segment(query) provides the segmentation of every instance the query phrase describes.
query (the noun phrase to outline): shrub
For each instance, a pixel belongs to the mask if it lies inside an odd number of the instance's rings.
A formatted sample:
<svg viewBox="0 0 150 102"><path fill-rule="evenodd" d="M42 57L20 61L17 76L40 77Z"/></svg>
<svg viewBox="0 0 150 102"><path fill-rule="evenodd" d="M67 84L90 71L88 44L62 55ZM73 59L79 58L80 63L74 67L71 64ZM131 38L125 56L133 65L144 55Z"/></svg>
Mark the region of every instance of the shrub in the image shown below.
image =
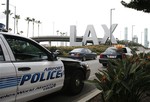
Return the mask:
<svg viewBox="0 0 150 102"><path fill-rule="evenodd" d="M102 90L102 96L103 102L141 102L142 98L146 95L145 93L150 90L150 75L148 70L146 66L149 65L149 61L143 60L140 59L139 56L135 56L121 60L110 60L108 64L108 68L105 70L99 70L99 72L94 75L96 75L96 79L88 82L90 82L94 83L99 90Z"/></svg>
<svg viewBox="0 0 150 102"><path fill-rule="evenodd" d="M53 52L56 50L60 50L62 53L61 57L62 56L68 56L68 53L72 50L76 48L88 48L92 51L96 53L98 54L96 55L98 55L103 52L109 47L110 47L110 43L109 45L94 45L80 46L65 46L55 47L57 46L45 47L48 49ZM135 53L136 49L136 48L132 48L132 49Z"/></svg>
<svg viewBox="0 0 150 102"><path fill-rule="evenodd" d="M104 51L105 51L105 49L109 46L105 45L89 45L87 46L62 46L58 47L54 46L55 47L51 46L53 47L47 47L47 49L53 52L56 50L60 50L62 53L61 57L62 56L67 56L70 51L76 48L88 48L92 51L96 53L98 54L96 55L98 55Z"/></svg>

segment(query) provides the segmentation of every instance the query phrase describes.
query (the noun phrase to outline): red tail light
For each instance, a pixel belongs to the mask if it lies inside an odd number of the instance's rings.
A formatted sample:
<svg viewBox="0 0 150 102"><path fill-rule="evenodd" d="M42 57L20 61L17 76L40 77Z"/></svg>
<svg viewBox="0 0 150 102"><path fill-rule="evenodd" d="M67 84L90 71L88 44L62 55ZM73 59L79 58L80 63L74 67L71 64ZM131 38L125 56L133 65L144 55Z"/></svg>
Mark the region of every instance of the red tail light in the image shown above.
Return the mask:
<svg viewBox="0 0 150 102"><path fill-rule="evenodd" d="M125 53L122 53L122 59L125 58L126 58L126 57Z"/></svg>
<svg viewBox="0 0 150 102"><path fill-rule="evenodd" d="M100 54L100 58L104 58L104 55L102 54Z"/></svg>
<svg viewBox="0 0 150 102"><path fill-rule="evenodd" d="M75 56L78 57L81 55L78 53L76 53Z"/></svg>

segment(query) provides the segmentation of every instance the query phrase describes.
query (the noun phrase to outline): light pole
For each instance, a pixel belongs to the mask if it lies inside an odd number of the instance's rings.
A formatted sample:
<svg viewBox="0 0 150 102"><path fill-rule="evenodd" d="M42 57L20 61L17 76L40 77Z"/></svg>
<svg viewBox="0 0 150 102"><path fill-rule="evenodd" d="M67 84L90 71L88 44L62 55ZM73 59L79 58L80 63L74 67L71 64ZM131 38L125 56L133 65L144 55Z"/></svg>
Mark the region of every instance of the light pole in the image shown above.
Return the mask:
<svg viewBox="0 0 150 102"><path fill-rule="evenodd" d="M12 5L10 6L14 7L14 33L15 35L15 31L16 19L16 6Z"/></svg>
<svg viewBox="0 0 150 102"><path fill-rule="evenodd" d="M132 25L132 39L131 39L133 42L133 27L136 25Z"/></svg>
<svg viewBox="0 0 150 102"><path fill-rule="evenodd" d="M143 32L141 32L141 46L142 44L142 36Z"/></svg>
<svg viewBox="0 0 150 102"><path fill-rule="evenodd" d="M111 29L112 21L112 10L115 10L115 8L111 8L113 9L110 9L110 44L111 46L112 34L112 27Z"/></svg>
<svg viewBox="0 0 150 102"><path fill-rule="evenodd" d="M13 7L14 7L14 33L15 35L15 31L16 19L16 6L15 6L11 4L9 4L7 5L5 3L2 3L2 5L5 5L7 6L6 7L9 5ZM8 14L9 17L9 15L9 14L6 9L7 14L6 12L6 16ZM7 23L6 24L6 30L7 28ZM9 22L8 21L8 20L5 21ZM8 17L8 19L10 18ZM8 10L9 12L9 9Z"/></svg>
<svg viewBox="0 0 150 102"><path fill-rule="evenodd" d="M6 29L8 32L9 28L9 12L10 14L9 5L9 0L7 0L6 3L7 4L2 3L4 4L0 4L2 5L6 5L6 9L4 13L6 14Z"/></svg>
<svg viewBox="0 0 150 102"><path fill-rule="evenodd" d="M39 20L38 20L34 22L38 24L38 38L39 36L39 26L42 22Z"/></svg>
<svg viewBox="0 0 150 102"><path fill-rule="evenodd" d="M9 7L9 0L7 0L6 3L6 28L7 32L9 28L9 12L10 14Z"/></svg>
<svg viewBox="0 0 150 102"><path fill-rule="evenodd" d="M54 21L52 22L53 26L53 36L55 32L55 22Z"/></svg>
<svg viewBox="0 0 150 102"><path fill-rule="evenodd" d="M9 27L9 0L7 0L6 5L6 28L8 31Z"/></svg>

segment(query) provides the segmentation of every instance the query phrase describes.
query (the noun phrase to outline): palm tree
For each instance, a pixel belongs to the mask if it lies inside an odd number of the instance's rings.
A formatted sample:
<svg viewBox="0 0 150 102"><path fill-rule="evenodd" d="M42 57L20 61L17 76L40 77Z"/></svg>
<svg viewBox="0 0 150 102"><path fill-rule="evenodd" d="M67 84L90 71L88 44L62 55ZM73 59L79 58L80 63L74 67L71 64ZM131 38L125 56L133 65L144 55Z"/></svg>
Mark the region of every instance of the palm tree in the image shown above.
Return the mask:
<svg viewBox="0 0 150 102"><path fill-rule="evenodd" d="M24 34L23 33L23 31L20 31L20 35Z"/></svg>
<svg viewBox="0 0 150 102"><path fill-rule="evenodd" d="M32 35L34 38L34 28L35 18L32 18L33 28L33 35Z"/></svg>
<svg viewBox="0 0 150 102"><path fill-rule="evenodd" d="M144 11L142 12L150 13L150 0L130 0L131 1L129 3L124 2L126 1L121 1L121 4L126 7L134 9L138 11Z"/></svg>
<svg viewBox="0 0 150 102"><path fill-rule="evenodd" d="M9 28L8 31L12 31L12 28Z"/></svg>
<svg viewBox="0 0 150 102"><path fill-rule="evenodd" d="M19 34L18 31L18 20L20 19L20 15L15 15L16 24L17 34Z"/></svg>
<svg viewBox="0 0 150 102"><path fill-rule="evenodd" d="M57 37L59 34L59 30L55 31L57 32ZM58 43L57 41L57 45L58 47Z"/></svg>
<svg viewBox="0 0 150 102"><path fill-rule="evenodd" d="M61 36L63 36L67 33L64 32L60 32Z"/></svg>
<svg viewBox="0 0 150 102"><path fill-rule="evenodd" d="M63 36L65 35L65 32L60 32L60 35ZM61 46L64 46L64 42L61 42Z"/></svg>
<svg viewBox="0 0 150 102"><path fill-rule="evenodd" d="M29 22L31 22L33 20L28 17L27 16L25 20L27 21L27 36L28 38L29 28Z"/></svg>
<svg viewBox="0 0 150 102"><path fill-rule="evenodd" d="M39 26L42 22L40 20L38 21L35 22L38 24L38 37L39 35Z"/></svg>
<svg viewBox="0 0 150 102"><path fill-rule="evenodd" d="M55 31L57 32L57 37L59 34L59 30Z"/></svg>
<svg viewBox="0 0 150 102"><path fill-rule="evenodd" d="M9 10L7 11L6 9L3 13L6 15L9 14L11 16L13 14L11 11L11 10ZM7 29L7 26L6 26L7 31L9 31L9 28ZM8 27L9 27L9 24L8 24ZM6 24L7 25L7 24ZM11 29L11 28L10 29Z"/></svg>

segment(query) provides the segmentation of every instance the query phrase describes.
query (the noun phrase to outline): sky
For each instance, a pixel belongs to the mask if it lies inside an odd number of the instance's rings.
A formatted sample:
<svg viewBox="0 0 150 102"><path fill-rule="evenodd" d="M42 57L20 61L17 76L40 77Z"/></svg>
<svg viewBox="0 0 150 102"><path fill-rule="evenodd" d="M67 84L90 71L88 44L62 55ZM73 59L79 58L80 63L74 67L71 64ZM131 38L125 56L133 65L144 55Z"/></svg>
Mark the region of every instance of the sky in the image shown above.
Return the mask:
<svg viewBox="0 0 150 102"><path fill-rule="evenodd" d="M110 9L114 8L116 10L112 10L112 23L114 24L118 24L118 25L113 34L115 37L121 40L124 39L124 33L125 27L128 27L128 39L131 40L132 28L133 24L134 25L133 30L133 35L137 35L139 39L139 43L145 44L144 43L144 29L148 27L148 32L149 34L150 24L150 14L142 12L143 11L137 11L132 9L126 8L122 5L120 4L121 0L9 0L10 4L9 8L14 14L14 6L16 6L16 14L21 16L18 23L19 27L18 26L19 31L23 31L23 36L27 36L27 21L25 21L25 17L35 18L35 20L39 20L43 23L40 24L40 29L39 35L42 36L53 35L57 35L57 29L58 31L67 33L67 35L70 35L70 25L76 25L77 27L77 36L84 36L84 35L87 25L93 25L95 29L98 38L103 38L105 32L104 31L101 25L106 24L109 28L110 24ZM2 12L6 9L6 5L0 5L0 22L4 23L4 25L6 21L5 16ZM9 19L9 23L10 23L9 27L13 29L13 15L11 15ZM37 36L38 30L38 26L39 25L35 24L34 29L34 36ZM30 23L29 28L29 37L33 36L32 35L32 23ZM0 4L5 3L6 3L6 0L0 0ZM150 35L148 35L148 40L150 40ZM123 1L129 2L129 0L125 0ZM141 37L141 33L142 35L142 40Z"/></svg>

